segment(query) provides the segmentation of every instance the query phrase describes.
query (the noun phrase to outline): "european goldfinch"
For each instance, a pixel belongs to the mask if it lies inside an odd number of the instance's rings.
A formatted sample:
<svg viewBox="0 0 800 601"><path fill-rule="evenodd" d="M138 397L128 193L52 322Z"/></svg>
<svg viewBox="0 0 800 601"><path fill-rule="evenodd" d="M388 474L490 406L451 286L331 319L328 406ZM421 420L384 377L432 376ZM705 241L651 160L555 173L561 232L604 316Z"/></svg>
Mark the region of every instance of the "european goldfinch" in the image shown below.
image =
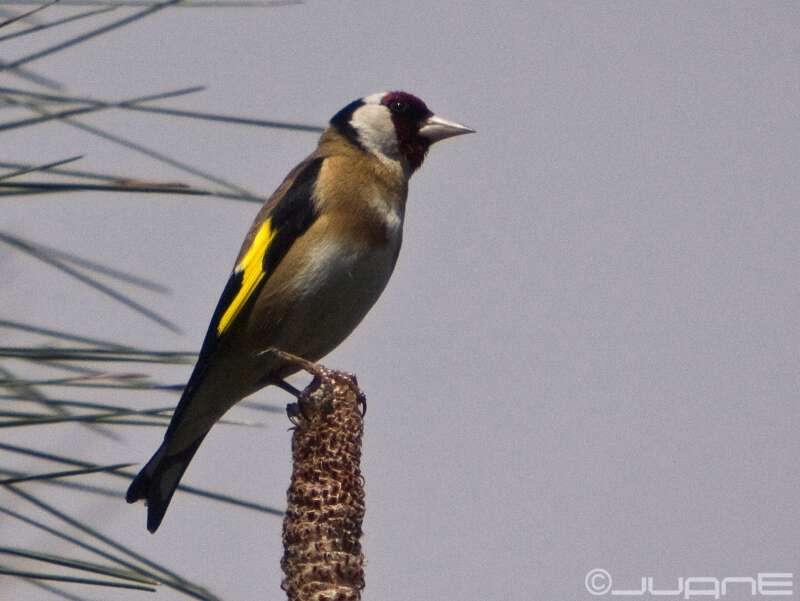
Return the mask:
<svg viewBox="0 0 800 601"><path fill-rule="evenodd" d="M399 254L409 178L421 165L431 143L474 131L470 128L435 116L419 98L401 91L374 94L348 104L332 118L313 153L293 169L259 211L245 239L235 265L212 318L196 364L172 418L161 446L130 485L126 498L129 503L145 498L148 509L147 529L156 532L182 476L208 431L236 402L270 384L297 393L284 379L298 368L266 350L276 348L315 362L337 347L363 319L388 282Z"/></svg>

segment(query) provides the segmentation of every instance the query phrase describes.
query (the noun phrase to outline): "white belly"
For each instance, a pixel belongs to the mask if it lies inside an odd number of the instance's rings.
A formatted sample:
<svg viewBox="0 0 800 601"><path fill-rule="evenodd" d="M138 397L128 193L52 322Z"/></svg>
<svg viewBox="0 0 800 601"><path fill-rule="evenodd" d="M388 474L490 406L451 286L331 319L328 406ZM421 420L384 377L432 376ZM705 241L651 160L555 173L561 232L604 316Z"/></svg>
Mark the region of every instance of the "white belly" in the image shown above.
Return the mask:
<svg viewBox="0 0 800 601"><path fill-rule="evenodd" d="M377 248L343 244L335 241L328 241L320 246L308 259L296 278L296 301L284 317L279 336L282 348L311 360L318 360L331 351L343 341L363 319L383 291L393 271L400 245L399 234L395 239Z"/></svg>

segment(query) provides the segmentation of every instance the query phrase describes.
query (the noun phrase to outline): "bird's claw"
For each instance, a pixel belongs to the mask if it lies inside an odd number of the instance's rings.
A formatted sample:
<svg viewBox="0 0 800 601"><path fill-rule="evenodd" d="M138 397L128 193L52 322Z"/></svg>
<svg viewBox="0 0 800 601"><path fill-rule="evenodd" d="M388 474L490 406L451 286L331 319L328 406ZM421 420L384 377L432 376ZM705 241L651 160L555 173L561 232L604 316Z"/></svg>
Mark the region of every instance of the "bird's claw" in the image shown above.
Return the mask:
<svg viewBox="0 0 800 601"><path fill-rule="evenodd" d="M286 405L286 413L289 420L295 428L299 426L300 421L302 417L300 406L298 402L293 402Z"/></svg>
<svg viewBox="0 0 800 601"><path fill-rule="evenodd" d="M355 381L355 376L353 376L353 380L356 385L357 395L357 403L361 408L361 418L365 417L367 410L367 399L365 394L361 390L357 388L357 384Z"/></svg>

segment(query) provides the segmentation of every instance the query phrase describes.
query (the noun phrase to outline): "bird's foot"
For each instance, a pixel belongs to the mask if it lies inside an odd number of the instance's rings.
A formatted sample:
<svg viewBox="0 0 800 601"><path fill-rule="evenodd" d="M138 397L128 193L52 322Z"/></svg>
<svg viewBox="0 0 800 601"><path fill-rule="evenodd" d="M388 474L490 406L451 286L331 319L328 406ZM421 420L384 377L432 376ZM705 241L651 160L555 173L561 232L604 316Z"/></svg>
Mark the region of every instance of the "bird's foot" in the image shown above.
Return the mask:
<svg viewBox="0 0 800 601"><path fill-rule="evenodd" d="M300 422L306 417L302 415L302 410L300 404L296 402L286 404L286 413L289 420L295 428L299 426Z"/></svg>
<svg viewBox="0 0 800 601"><path fill-rule="evenodd" d="M367 405L366 397L359 388L356 375L352 373L330 370L322 365L270 346L262 354L273 354L288 363L292 364L309 373L313 376L311 383L301 391L280 378L270 378L268 383L275 385L296 397L298 402L287 404L287 416L295 427L301 421L307 419L305 408L324 392L325 388L343 380L356 391L358 404L361 408L362 417L366 415Z"/></svg>
<svg viewBox="0 0 800 601"><path fill-rule="evenodd" d="M272 354L285 362L296 366L313 375L322 377L331 371L318 364L301 357L274 347L270 347L258 353L259 355Z"/></svg>
<svg viewBox="0 0 800 601"><path fill-rule="evenodd" d="M272 384L285 391L297 398L302 392L297 388L292 385L288 382L282 379L278 378L271 378L267 380L267 384Z"/></svg>
<svg viewBox="0 0 800 601"><path fill-rule="evenodd" d="M356 385L357 393L357 400L358 404L361 408L361 418L365 417L367 410L367 400L366 396ZM355 384L355 376L353 375L352 379Z"/></svg>

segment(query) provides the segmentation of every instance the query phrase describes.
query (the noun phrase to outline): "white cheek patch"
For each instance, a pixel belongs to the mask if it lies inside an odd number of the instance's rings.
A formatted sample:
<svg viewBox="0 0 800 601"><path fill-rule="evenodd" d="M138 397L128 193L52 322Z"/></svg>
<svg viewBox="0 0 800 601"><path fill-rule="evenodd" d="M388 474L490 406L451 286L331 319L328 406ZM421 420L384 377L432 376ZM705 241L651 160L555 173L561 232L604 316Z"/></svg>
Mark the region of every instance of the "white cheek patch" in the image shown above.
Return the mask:
<svg viewBox="0 0 800 601"><path fill-rule="evenodd" d="M356 109L353 114L350 121L351 126L356 130L360 141L366 148L379 156L383 155L393 160L400 160L399 148L394 126L389 109L382 105L369 102Z"/></svg>

